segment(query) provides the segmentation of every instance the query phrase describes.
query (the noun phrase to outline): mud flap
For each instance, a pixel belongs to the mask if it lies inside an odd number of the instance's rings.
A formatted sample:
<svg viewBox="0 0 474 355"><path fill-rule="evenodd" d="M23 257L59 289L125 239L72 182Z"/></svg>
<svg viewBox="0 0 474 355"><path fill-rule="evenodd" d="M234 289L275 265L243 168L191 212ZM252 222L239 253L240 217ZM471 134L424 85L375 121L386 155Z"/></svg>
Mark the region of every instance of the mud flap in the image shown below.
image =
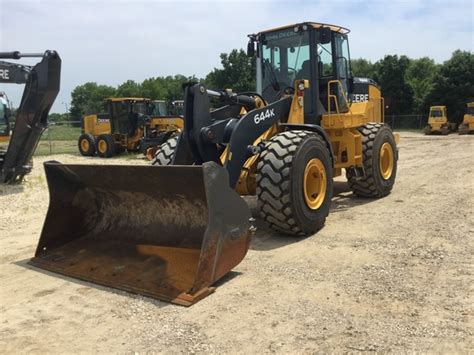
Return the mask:
<svg viewBox="0 0 474 355"><path fill-rule="evenodd" d="M65 165L52 161L44 163L50 195L50 204L35 256L29 263L37 267L87 281L187 306L191 305L214 291L212 284L225 275L243 259L249 247L251 232L250 212L244 200L230 188L226 170L212 162L197 166L115 166Z"/></svg>

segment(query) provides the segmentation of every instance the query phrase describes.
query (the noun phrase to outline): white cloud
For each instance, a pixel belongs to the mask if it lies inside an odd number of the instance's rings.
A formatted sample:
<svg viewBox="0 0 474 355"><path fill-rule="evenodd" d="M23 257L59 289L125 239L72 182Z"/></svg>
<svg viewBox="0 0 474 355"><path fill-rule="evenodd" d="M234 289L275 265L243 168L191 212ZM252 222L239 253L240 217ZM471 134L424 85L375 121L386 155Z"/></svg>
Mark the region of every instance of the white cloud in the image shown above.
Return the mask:
<svg viewBox="0 0 474 355"><path fill-rule="evenodd" d="M311 20L339 24L351 29L350 41L352 58L363 57L375 61L387 54L405 54L411 57L429 56L440 62L447 60L455 49L472 50L472 22L473 6L471 1L328 1L221 1L217 2L189 1L120 1L0 0L0 51L19 50L26 52L56 49L63 59L62 82L61 91L52 111L65 111L62 102L69 102L71 89L89 80L111 85L116 85L128 79L139 81L151 76L181 74L202 77L220 64L219 54L235 48L245 48L247 40L246 34L280 25ZM9 92L15 104L19 103L22 89L4 86L0 89Z"/></svg>

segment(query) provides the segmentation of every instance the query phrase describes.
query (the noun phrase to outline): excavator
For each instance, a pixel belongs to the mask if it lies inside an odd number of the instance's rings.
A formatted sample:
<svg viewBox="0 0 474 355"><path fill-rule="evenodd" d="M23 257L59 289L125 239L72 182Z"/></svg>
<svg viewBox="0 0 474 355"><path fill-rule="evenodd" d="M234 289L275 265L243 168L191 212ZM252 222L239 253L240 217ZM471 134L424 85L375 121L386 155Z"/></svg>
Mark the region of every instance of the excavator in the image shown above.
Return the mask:
<svg viewBox="0 0 474 355"><path fill-rule="evenodd" d="M9 184L20 183L25 175L32 170L32 157L43 132L47 128L49 111L59 91L60 83L61 60L57 52L48 50L43 53L0 52L0 59L9 59L18 60L24 58L41 58L40 62L33 66L8 62L0 60L0 84L25 84L23 95L17 112L13 130L11 126L11 109L5 105L6 99L0 100L0 141L8 144L6 149L0 149L0 184Z"/></svg>
<svg viewBox="0 0 474 355"><path fill-rule="evenodd" d="M312 235L323 227L330 210L334 177L345 173L354 195L367 198L379 198L389 195L394 185L397 171L398 139L384 123L383 99L376 83L368 79L354 79L351 74L348 41L349 30L340 26L305 21L249 35L247 54L256 59L256 92L235 93L231 90L212 90L199 83L184 84L184 126L180 136L172 138L173 144L163 144L151 166L121 165L98 166L45 162L45 168L50 194L50 204L35 255L29 264L57 273L186 306L190 306L213 292L215 283L242 261L248 250L255 227L249 208L242 196L257 196L260 217L276 231L295 236ZM350 100L356 83L358 100ZM211 99L220 103L218 108L211 110Z"/></svg>

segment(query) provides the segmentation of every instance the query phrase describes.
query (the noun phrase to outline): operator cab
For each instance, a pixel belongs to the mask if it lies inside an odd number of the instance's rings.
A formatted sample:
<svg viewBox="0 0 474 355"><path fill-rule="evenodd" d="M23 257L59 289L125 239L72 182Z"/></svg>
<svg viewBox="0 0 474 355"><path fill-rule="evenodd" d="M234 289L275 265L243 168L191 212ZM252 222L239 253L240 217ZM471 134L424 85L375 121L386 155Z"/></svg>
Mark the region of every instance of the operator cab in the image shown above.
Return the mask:
<svg viewBox="0 0 474 355"><path fill-rule="evenodd" d="M10 116L10 110L7 97L6 96L3 92L0 92L0 136L6 137L5 136L10 136L10 124L9 120Z"/></svg>
<svg viewBox="0 0 474 355"><path fill-rule="evenodd" d="M328 85L331 81L330 94L336 95L339 112L348 112L347 100L352 92L352 82L347 34L349 30L338 26L307 22L300 24L287 26L255 34L249 35L250 40L248 48L249 55L253 55L255 51L254 43L256 43L257 63L257 92L261 94L266 101L273 102L279 99L283 93L292 92L295 80L305 79L310 81L310 87L305 90L305 119L308 123L319 124L323 114L330 110L334 111L335 104L332 102L328 104ZM341 85L333 81L338 80Z"/></svg>
<svg viewBox="0 0 474 355"><path fill-rule="evenodd" d="M430 112L429 117L431 118L438 119L445 118L446 116L446 107L444 106L433 106L430 108Z"/></svg>
<svg viewBox="0 0 474 355"><path fill-rule="evenodd" d="M130 136L134 135L138 126L138 122L141 117L152 115L155 108L155 106L149 99L137 98L111 98L106 100L111 124L111 129L113 134L127 134Z"/></svg>

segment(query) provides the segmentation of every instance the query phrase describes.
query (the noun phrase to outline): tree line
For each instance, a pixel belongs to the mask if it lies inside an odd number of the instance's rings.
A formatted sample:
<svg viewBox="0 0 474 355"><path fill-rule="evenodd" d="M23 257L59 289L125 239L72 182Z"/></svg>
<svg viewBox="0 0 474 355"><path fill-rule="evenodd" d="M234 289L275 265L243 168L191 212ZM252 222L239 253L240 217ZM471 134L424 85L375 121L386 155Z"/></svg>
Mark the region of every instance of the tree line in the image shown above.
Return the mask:
<svg viewBox="0 0 474 355"><path fill-rule="evenodd" d="M374 63L362 58L351 61L351 69L354 76L372 78L380 85L385 102L387 115L420 114L426 115L431 105L447 105L449 118L459 123L464 113L466 102L474 98L474 56L471 52L456 50L449 59L442 64L437 64L430 58L411 59L404 55L388 55ZM78 86L71 92L71 106L69 115L59 115L53 119L66 118L73 121L79 121L83 115L103 111L103 100L108 97L143 97L170 101L183 99L182 84L186 82L204 82L208 87L218 89L231 88L236 92L251 91L255 90L255 64L253 59L248 57L243 49L235 49L228 53L220 54L222 68L216 68L203 78L192 77L181 75L151 77L140 83L132 80L127 81L116 87L89 82Z"/></svg>

